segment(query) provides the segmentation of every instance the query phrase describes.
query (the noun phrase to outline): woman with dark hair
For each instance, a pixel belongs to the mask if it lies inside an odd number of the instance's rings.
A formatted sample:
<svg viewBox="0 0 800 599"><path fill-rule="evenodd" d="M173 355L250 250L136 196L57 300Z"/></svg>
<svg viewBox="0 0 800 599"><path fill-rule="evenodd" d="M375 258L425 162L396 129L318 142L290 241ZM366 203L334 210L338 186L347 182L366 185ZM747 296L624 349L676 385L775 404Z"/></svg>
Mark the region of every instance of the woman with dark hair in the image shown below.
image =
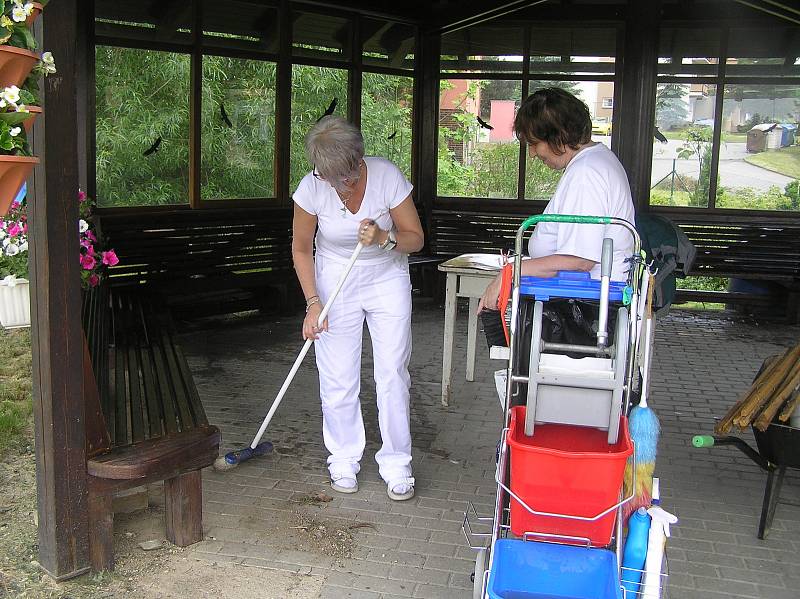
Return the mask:
<svg viewBox="0 0 800 599"><path fill-rule="evenodd" d="M605 145L591 141L591 118L587 106L573 95L559 88L545 88L537 91L524 100L515 117L514 130L521 143L528 143L530 156L538 158L551 169L564 171L552 198L543 213L618 217L634 223L634 209L627 176L619 160ZM592 278L600 279L600 263L603 238L613 238L614 247L611 280L627 280L628 265L624 262L633 252L633 241L629 233L620 227L558 223L538 223L528 245L530 259L522 261L522 276L554 277L561 270L590 272ZM479 304L479 311L497 308L501 279L499 275L487 288Z"/></svg>
<svg viewBox="0 0 800 599"><path fill-rule="evenodd" d="M315 340L315 355L318 368L323 419L323 440L329 452L328 463L332 489L345 494L358 491L357 476L365 447L365 431L360 402L363 329L366 320L372 342L379 425L383 445L375 456L390 499L403 501L415 495L411 464L410 410L411 296L407 254L423 247L423 233L411 194L412 186L394 164L382 158L364 156L364 141L358 128L338 116L325 116L313 127L305 137L305 150L313 169L303 178L293 196L294 206L292 251L295 269L306 299L306 316L303 323L303 338ZM323 324L317 321L357 243L364 246Z"/></svg>

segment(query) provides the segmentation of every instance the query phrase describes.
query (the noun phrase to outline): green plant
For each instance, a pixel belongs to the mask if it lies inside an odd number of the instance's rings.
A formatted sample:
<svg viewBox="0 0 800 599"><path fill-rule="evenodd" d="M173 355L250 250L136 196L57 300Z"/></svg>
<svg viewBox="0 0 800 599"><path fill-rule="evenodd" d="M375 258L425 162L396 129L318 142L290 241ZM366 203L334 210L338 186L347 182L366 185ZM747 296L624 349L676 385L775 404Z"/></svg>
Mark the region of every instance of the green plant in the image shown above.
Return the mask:
<svg viewBox="0 0 800 599"><path fill-rule="evenodd" d="M712 140L713 130L707 126L695 126L689 128L686 132L686 138L683 145L678 148L677 155L678 159L689 159L696 155L699 165L699 175L697 184L691 194L690 206L707 206L710 186L710 175L712 152Z"/></svg>
<svg viewBox="0 0 800 599"><path fill-rule="evenodd" d="M32 51L36 49L36 42L26 22L28 18L32 13L34 8L32 2L24 2L21 0L0 0L0 44L5 44L21 48Z"/></svg>

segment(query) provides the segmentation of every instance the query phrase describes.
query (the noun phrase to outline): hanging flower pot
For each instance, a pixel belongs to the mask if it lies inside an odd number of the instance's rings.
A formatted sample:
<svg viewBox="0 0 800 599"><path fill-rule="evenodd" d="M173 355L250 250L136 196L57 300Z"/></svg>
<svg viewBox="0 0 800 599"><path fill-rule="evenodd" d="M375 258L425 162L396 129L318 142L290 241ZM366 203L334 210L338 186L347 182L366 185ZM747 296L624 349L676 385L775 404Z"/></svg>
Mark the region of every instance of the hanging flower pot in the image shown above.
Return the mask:
<svg viewBox="0 0 800 599"><path fill-rule="evenodd" d="M30 115L29 117L22 121L25 132L27 136L29 136L34 122L37 116L43 113L42 107L36 106L27 106L27 110L29 111Z"/></svg>
<svg viewBox="0 0 800 599"><path fill-rule="evenodd" d="M33 68L39 63L40 59L39 55L31 51L6 45L0 46L0 85L5 86L10 86L12 85L21 86L28 76Z"/></svg>
<svg viewBox="0 0 800 599"><path fill-rule="evenodd" d="M26 279L18 279L14 275L10 275L0 281L0 323L5 328L17 328L30 326L31 322L30 309L30 298L29 281Z"/></svg>
<svg viewBox="0 0 800 599"><path fill-rule="evenodd" d="M42 4L38 2L32 2L33 7L31 13L27 18L25 22L26 25L29 29L38 16L42 12L43 8Z"/></svg>
<svg viewBox="0 0 800 599"><path fill-rule="evenodd" d="M34 166L39 163L39 158L27 156L0 155L0 216L4 216L7 213L11 203L19 191L22 185L30 175Z"/></svg>

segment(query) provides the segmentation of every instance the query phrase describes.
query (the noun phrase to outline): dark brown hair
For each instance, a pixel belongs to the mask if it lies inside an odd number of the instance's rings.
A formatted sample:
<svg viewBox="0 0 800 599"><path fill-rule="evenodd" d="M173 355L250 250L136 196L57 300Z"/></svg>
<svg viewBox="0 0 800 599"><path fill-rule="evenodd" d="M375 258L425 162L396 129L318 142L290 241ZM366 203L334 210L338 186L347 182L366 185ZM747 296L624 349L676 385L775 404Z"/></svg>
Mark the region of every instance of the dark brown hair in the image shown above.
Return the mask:
<svg viewBox="0 0 800 599"><path fill-rule="evenodd" d="M517 112L514 122L514 130L518 138L528 144L534 139L547 143L552 151L557 154L563 154L566 147L576 150L582 145L591 141L591 117L587 106L572 94L560 88L545 88L537 91L525 99Z"/></svg>

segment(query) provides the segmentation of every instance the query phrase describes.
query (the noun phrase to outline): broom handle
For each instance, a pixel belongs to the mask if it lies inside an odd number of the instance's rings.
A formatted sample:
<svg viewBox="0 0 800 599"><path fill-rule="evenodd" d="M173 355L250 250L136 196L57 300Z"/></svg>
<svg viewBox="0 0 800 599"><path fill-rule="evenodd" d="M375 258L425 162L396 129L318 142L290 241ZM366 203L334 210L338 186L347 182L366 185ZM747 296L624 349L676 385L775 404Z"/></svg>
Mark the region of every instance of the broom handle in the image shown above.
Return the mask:
<svg viewBox="0 0 800 599"><path fill-rule="evenodd" d="M290 385L295 375L313 342L313 338L309 338L305 342L291 369L277 395L269 411L263 421L258 431L250 445L251 449L255 449L259 442ZM334 301L338 295L363 247L363 245L359 242L353 252L347 265L341 275L333 292L328 299L318 319L318 326L322 326Z"/></svg>
<svg viewBox="0 0 800 599"><path fill-rule="evenodd" d="M647 399L649 391L652 348L654 340L652 337L652 323L653 319L652 310L652 306L654 291L654 282L652 279L653 275L648 272L644 273L648 280L648 287L645 311L644 334L644 354L642 368L642 382L639 406L643 408L647 408Z"/></svg>

